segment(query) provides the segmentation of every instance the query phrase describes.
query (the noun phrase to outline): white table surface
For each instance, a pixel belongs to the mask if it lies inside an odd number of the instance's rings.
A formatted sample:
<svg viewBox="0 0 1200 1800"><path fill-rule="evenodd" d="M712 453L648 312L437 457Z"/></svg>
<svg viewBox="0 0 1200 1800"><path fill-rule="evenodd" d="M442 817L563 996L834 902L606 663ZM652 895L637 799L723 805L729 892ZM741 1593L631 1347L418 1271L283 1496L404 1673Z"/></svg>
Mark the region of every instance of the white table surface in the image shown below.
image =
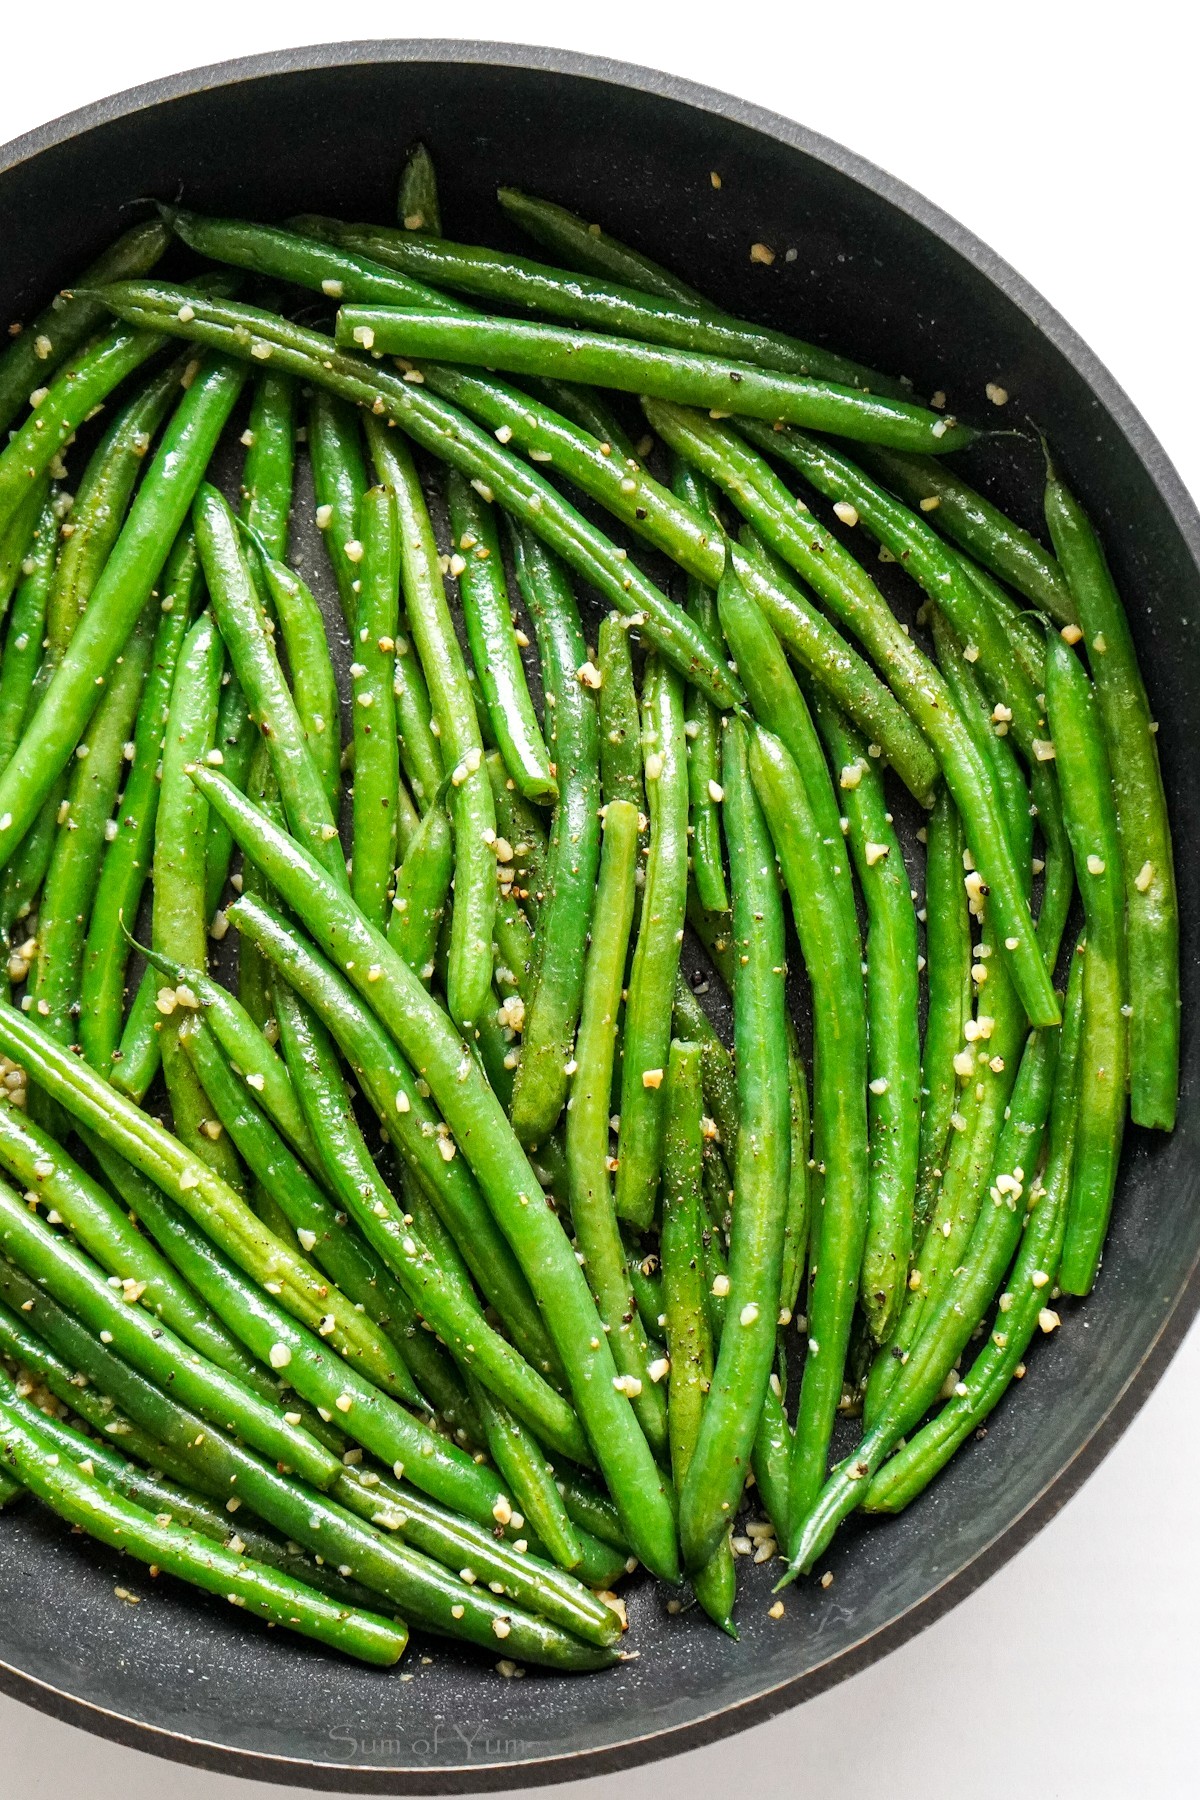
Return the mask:
<svg viewBox="0 0 1200 1800"><path fill-rule="evenodd" d="M925 192L1010 260L1077 328L1134 398L1194 493L1200 491L1200 434L1195 430L1200 121L1191 23L1179 0L1143 0L1137 7L1049 0L907 7L875 0L818 7L747 0L723 7L605 0L602 6L444 0L435 9L359 0L349 15L303 0L195 0L186 7L108 0L102 5L5 7L0 142L112 91L203 62L328 38L435 35L551 44L662 68L754 100L839 140ZM1012 1563L945 1619L881 1663L797 1711L735 1739L645 1770L577 1785L578 1800L641 1800L736 1793L750 1776L757 1794L819 1800L855 1789L886 1792L890 1800L1133 1800L1185 1800L1198 1792L1192 1720L1200 1666L1197 1406L1200 1335L1194 1332L1135 1425L1079 1495ZM83 1735L0 1696L0 1800L235 1799L290 1791L177 1768Z"/></svg>

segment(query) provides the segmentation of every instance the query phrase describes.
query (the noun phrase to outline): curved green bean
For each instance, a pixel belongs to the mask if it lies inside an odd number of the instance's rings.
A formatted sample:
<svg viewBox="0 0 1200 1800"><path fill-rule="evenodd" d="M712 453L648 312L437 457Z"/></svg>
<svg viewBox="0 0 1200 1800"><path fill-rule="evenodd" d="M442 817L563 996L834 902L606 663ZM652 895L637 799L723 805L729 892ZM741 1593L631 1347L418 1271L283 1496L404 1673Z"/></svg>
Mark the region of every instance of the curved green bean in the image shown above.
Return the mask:
<svg viewBox="0 0 1200 1800"><path fill-rule="evenodd" d="M718 914L728 910L729 902L724 873L718 804L720 751L717 714L704 696L689 688L686 700L686 732L690 801L691 859L692 877L702 906ZM714 489L683 462L674 458L672 489L693 510L710 519L714 534L721 532ZM719 642L720 627L714 595L710 587L692 577L688 580L685 605L690 617L715 642Z"/></svg>
<svg viewBox="0 0 1200 1800"><path fill-rule="evenodd" d="M400 775L395 698L395 643L399 630L399 590L400 568L399 523L394 495L387 488L373 487L362 498L359 515L362 550L355 622L354 662L351 666L354 761L351 891L358 907L381 928L387 921L389 894L397 857Z"/></svg>

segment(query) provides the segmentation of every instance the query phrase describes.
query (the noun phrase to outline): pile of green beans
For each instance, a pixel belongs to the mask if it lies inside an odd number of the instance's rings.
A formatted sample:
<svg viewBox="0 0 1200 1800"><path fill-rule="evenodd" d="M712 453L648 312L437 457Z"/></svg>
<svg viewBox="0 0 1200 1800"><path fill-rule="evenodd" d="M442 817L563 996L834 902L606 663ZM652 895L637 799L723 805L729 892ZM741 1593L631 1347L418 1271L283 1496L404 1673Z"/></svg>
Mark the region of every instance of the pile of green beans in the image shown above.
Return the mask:
<svg viewBox="0 0 1200 1800"><path fill-rule="evenodd" d="M647 257L555 204L502 188L499 206L553 261L445 239L434 163L418 144L383 224L304 215L281 227L165 209L109 250L0 354L0 754L0 1506L23 1491L75 1528L351 1657L394 1663L414 1632L461 1638L500 1664L596 1671L618 1659L627 1615L612 1587L640 1564L733 1636L748 1605L782 1616L744 1562L808 1574L849 1512L892 1513L914 1501L1020 1376L1034 1337L1070 1325L1101 1272L1126 1126L1171 1129L1179 1079L1178 913L1165 789L1133 637L1097 532L1048 455L1044 526L1008 518L953 465L1014 451L840 352L727 313ZM310 488L325 570L293 568L291 518ZM185 286L151 275L173 237L204 265Z"/></svg>

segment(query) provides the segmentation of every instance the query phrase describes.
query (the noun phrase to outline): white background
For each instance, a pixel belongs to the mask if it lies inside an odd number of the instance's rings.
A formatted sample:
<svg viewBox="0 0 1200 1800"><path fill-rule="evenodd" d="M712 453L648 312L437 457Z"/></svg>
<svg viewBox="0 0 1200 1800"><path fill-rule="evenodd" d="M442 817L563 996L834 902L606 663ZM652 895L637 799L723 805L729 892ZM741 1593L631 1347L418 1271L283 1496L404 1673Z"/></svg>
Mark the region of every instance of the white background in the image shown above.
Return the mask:
<svg viewBox="0 0 1200 1800"><path fill-rule="evenodd" d="M828 4L819 8L759 0L681 6L613 0L590 6L443 0L433 9L361 0L345 11L303 0L193 0L186 5L57 2L4 8L0 142L102 95L194 64L333 37L437 36L545 43L659 67L757 101L841 141L915 186L986 239L1063 312L1133 396L1193 492L1200 492L1200 434L1196 433L1197 205L1200 129L1193 23L1180 0L1082 6L1070 0ZM704 1752L574 1789L579 1800L738 1793L821 1800L856 1788L903 1800L1121 1800L1194 1796L1200 1554L1196 1501L1200 1336L1193 1334L1139 1421L1083 1492L1002 1574L915 1643L796 1713ZM238 1800L285 1791L174 1768L90 1739L0 1697L0 1800L94 1799Z"/></svg>

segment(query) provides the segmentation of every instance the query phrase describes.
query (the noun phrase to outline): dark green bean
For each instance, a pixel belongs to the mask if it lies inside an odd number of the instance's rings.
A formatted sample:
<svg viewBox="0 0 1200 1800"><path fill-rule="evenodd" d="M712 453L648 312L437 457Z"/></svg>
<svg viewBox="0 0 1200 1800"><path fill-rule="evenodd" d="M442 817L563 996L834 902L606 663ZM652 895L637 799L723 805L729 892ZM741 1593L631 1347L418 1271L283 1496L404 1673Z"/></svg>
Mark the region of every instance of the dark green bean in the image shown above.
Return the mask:
<svg viewBox="0 0 1200 1800"><path fill-rule="evenodd" d="M631 802L641 814L646 806L641 747L641 723L630 648L628 622L620 613L608 613L599 626L597 657L601 683L598 691L600 782L602 799L606 805L619 798Z"/></svg>
<svg viewBox="0 0 1200 1800"><path fill-rule="evenodd" d="M620 1118L615 1204L617 1215L644 1231L653 1219L661 1163L666 1096L663 1090L671 1038L672 1011L686 911L687 879L688 777L682 683L674 670L660 665L648 674L643 686L643 740L650 822L650 836L640 920L629 977L623 1028Z"/></svg>
<svg viewBox="0 0 1200 1800"><path fill-rule="evenodd" d="M510 1521L514 1528L528 1522L555 1562L566 1571L577 1570L583 1559L582 1547L554 1481L553 1472L534 1436L478 1380L472 1381L472 1396L486 1432L489 1451L517 1506Z"/></svg>
<svg viewBox="0 0 1200 1800"><path fill-rule="evenodd" d="M427 358L557 378L777 421L910 451L944 453L965 448L976 433L909 401L878 396L831 381L784 373L724 356L653 345L628 338L534 322L436 312L416 312L384 306L343 304L337 316L336 341L343 348L363 347L409 358Z"/></svg>
<svg viewBox="0 0 1200 1800"><path fill-rule="evenodd" d="M1065 1292L1082 1295L1090 1291L1097 1274L1112 1205L1123 1134L1130 1053L1127 1001L1137 1002L1126 935L1126 891L1115 792L1097 688L1092 687L1077 657L1056 633L1047 642L1047 694L1061 779L1066 819L1084 911L1087 948L1083 979L1083 1016L1075 1154L1059 1280Z"/></svg>
<svg viewBox="0 0 1200 1800"><path fill-rule="evenodd" d="M1131 1117L1139 1125L1170 1130L1174 1124L1179 1080L1179 924L1170 826L1150 709L1125 611L1097 536L1085 511L1050 467L1045 500L1047 522L1080 617L1110 768L1124 875L1129 964ZM1068 1248L1063 1257L1076 1277L1080 1270ZM1064 780L1063 804L1070 817Z"/></svg>
<svg viewBox="0 0 1200 1800"><path fill-rule="evenodd" d="M698 1045L676 1041L671 1045L667 1082L668 1113L664 1147L661 1246L666 1337L670 1365L668 1411L672 1473L677 1493L681 1493L699 1435L704 1404L713 1376L713 1348L705 1307L705 1282L701 1226L701 1057ZM727 1531L710 1560L693 1573L694 1590L705 1611L730 1635L737 1636L731 1620L737 1577Z"/></svg>
<svg viewBox="0 0 1200 1800"><path fill-rule="evenodd" d="M840 769L839 786L849 825L848 838L866 908L869 1183L867 1228L860 1281L861 1302L876 1341L885 1340L899 1312L906 1286L911 1248L920 1133L920 1044L918 1020L918 931L903 851L888 808L883 783L865 744L822 695L816 696L817 717L833 763Z"/></svg>
<svg viewBox="0 0 1200 1800"><path fill-rule="evenodd" d="M921 1056L921 1122L913 1232L914 1248L919 1251L940 1181L959 1088L953 1060L964 1043L964 1026L972 1015L971 924L963 878L965 842L959 817L947 790L941 788L928 821L924 897L928 1011Z"/></svg>
<svg viewBox="0 0 1200 1800"><path fill-rule="evenodd" d="M345 863L325 787L305 739L304 731L275 653L263 608L242 554L233 514L223 496L208 482L199 488L194 507L196 540L217 625L227 647L254 725L267 745L280 796L291 829L338 881L346 883Z"/></svg>
<svg viewBox="0 0 1200 1800"><path fill-rule="evenodd" d="M1076 600L1060 566L1032 536L936 458L905 455L874 447L862 455L869 468L908 503L930 514L941 531L988 569L1061 625L1077 622ZM925 508L926 500L936 504Z"/></svg>
<svg viewBox="0 0 1200 1800"><path fill-rule="evenodd" d="M735 971L735 1049L740 1115L735 1165L736 1206L730 1249L727 1319L709 1395L680 1499L680 1533L687 1567L702 1568L717 1550L738 1504L758 1430L773 1356L779 1303L783 1234L787 1209L789 1140L784 925L781 895L766 825L751 782L745 728L732 720L725 733L723 780L733 902L732 934L738 949Z"/></svg>
<svg viewBox="0 0 1200 1800"><path fill-rule="evenodd" d="M21 574L16 586L0 670L0 771L7 766L19 743L34 692L35 680L42 658L48 600L53 586L59 541L59 515L54 499L47 495L40 509L33 535L20 564Z"/></svg>
<svg viewBox="0 0 1200 1800"><path fill-rule="evenodd" d="M71 757L102 691L96 680L107 677L162 568L244 378L241 367L214 357L201 366L171 420L116 545L94 589L86 613L25 734L21 755L0 776L0 865L8 861Z"/></svg>
<svg viewBox="0 0 1200 1800"><path fill-rule="evenodd" d="M582 996L586 942L599 863L599 726L593 694L580 675L588 660L577 604L564 568L530 532L516 531L513 543L518 581L537 633L550 726L549 737L559 791L545 873L545 897L541 904L532 994L525 1008L522 1051L514 1088L512 1111L514 1129L523 1142L536 1145L552 1133L567 1099L569 1063Z"/></svg>
<svg viewBox="0 0 1200 1800"><path fill-rule="evenodd" d="M351 891L358 906L380 928L387 922L389 897L397 856L400 772L395 699L395 643L399 628L400 544L396 500L389 489L370 488L359 503L361 543L352 677L354 768Z"/></svg>
<svg viewBox="0 0 1200 1800"><path fill-rule="evenodd" d="M591 940L587 958L566 1125L566 1147L571 1220L580 1257L625 1388L652 1449L662 1455L667 1445L667 1408L656 1382L664 1372L652 1359L631 1290L629 1270L618 1227L609 1168L609 1121L618 1018L633 916L638 850L638 813L628 801L614 800L607 804Z"/></svg>
<svg viewBox="0 0 1200 1800"><path fill-rule="evenodd" d="M334 575L345 620L352 626L357 607L355 584L358 575L360 504L368 485L357 415L352 407L318 387L313 392L308 411L308 442L317 508L316 519Z"/></svg>
<svg viewBox="0 0 1200 1800"><path fill-rule="evenodd" d="M0 433L4 433L37 388L104 324L107 308L93 297L64 290L29 324L21 328L0 359ZM160 259L171 238L167 226L156 217L139 223L121 236L85 269L77 285L83 288L149 272Z"/></svg>
<svg viewBox="0 0 1200 1800"><path fill-rule="evenodd" d="M714 795L719 788L719 739L716 713L708 701L694 689L689 689L686 702L686 725L691 813L692 875L702 906L715 913L727 911L729 905L723 865L718 803ZM715 535L720 529L715 490L677 457L674 461L673 489L688 506L709 518ZM689 577L685 604L696 625L715 641L719 641L720 629L714 593L706 584Z"/></svg>
<svg viewBox="0 0 1200 1800"><path fill-rule="evenodd" d="M553 804L558 793L547 749L531 702L512 623L512 615L499 538L492 509L484 504L464 477L452 469L447 484L452 543L451 573L457 575L468 641L497 745L519 792L540 804Z"/></svg>
<svg viewBox="0 0 1200 1800"><path fill-rule="evenodd" d="M483 748L463 658L445 596L436 542L416 467L404 444L372 421L367 427L378 472L395 491L399 517L401 574L409 621L432 702L437 734L450 774L455 842L455 903L452 917L447 994L451 1015L461 1028L470 1027L483 1009L491 982L493 924L496 904L495 817L490 784L482 766Z"/></svg>
<svg viewBox="0 0 1200 1800"><path fill-rule="evenodd" d="M29 397L34 410L0 450L0 532L6 531L32 488L39 481L95 407L103 405L109 394L165 344L162 334L119 327L87 349L47 387L40 387Z"/></svg>

